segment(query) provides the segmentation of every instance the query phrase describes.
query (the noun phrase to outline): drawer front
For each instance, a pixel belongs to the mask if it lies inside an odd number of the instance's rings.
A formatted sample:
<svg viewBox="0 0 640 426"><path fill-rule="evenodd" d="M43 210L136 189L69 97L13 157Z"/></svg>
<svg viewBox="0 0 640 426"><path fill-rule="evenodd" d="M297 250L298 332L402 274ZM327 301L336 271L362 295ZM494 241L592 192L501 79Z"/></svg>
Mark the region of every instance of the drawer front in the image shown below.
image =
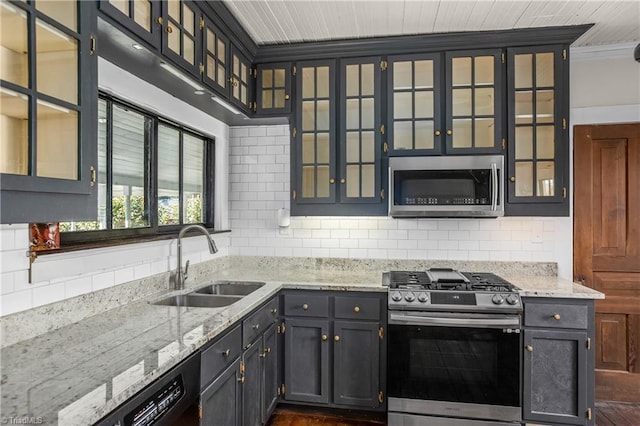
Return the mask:
<svg viewBox="0 0 640 426"><path fill-rule="evenodd" d="M242 339L240 326L237 326L223 337L201 353L201 375L200 379L201 389L203 389L218 375L240 355L242 351Z"/></svg>
<svg viewBox="0 0 640 426"><path fill-rule="evenodd" d="M356 297L335 296L335 317L343 319L352 319L371 320L380 321L380 306L381 302L380 298L368 296Z"/></svg>
<svg viewBox="0 0 640 426"><path fill-rule="evenodd" d="M277 298L274 298L243 321L243 335L242 344L243 348L246 348L272 324L276 322L278 317L277 303Z"/></svg>
<svg viewBox="0 0 640 426"><path fill-rule="evenodd" d="M286 294L284 297L284 314L288 316L313 317L318 317L327 318L329 314L329 296L320 294L316 295L307 293L302 294Z"/></svg>
<svg viewBox="0 0 640 426"><path fill-rule="evenodd" d="M588 307L585 305L576 305L547 303L525 303L524 308L524 325L527 326L551 328L584 329L588 329Z"/></svg>

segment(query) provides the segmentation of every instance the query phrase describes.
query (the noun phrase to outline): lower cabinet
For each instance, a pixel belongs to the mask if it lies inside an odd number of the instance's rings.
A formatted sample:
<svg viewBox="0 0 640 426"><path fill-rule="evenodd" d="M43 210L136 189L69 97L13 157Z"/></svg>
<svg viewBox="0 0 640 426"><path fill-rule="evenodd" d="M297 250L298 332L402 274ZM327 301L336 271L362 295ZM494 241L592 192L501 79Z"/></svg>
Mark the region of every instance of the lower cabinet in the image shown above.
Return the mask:
<svg viewBox="0 0 640 426"><path fill-rule="evenodd" d="M594 335L593 300L546 299L528 298L524 300L523 420L540 424L595 425L594 390L594 349L592 345Z"/></svg>
<svg viewBox="0 0 640 426"><path fill-rule="evenodd" d="M240 371L240 359L238 359L219 376L201 393L200 400L200 425L205 426L239 426L241 423L240 399L242 390L241 385L242 375Z"/></svg>
<svg viewBox="0 0 640 426"><path fill-rule="evenodd" d="M384 409L384 384L381 378L386 350L383 334L386 302L380 295L360 292L342 293L292 291L284 295L284 313L291 315L284 318L284 398L287 402L308 403L345 408Z"/></svg>

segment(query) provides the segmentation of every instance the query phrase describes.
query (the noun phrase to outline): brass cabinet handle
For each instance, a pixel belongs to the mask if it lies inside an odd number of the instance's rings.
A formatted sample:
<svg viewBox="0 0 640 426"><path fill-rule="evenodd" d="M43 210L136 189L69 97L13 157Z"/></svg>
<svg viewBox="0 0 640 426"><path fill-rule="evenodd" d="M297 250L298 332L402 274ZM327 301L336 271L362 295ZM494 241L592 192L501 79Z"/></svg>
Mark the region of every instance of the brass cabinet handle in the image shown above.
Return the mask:
<svg viewBox="0 0 640 426"><path fill-rule="evenodd" d="M354 312L358 313L359 311L360 313L360 308L357 306L354 307Z"/></svg>
<svg viewBox="0 0 640 426"><path fill-rule="evenodd" d="M526 347L525 347L528 352L532 352L533 351L533 347L530 345L526 345Z"/></svg>
<svg viewBox="0 0 640 426"><path fill-rule="evenodd" d="M450 129L449 128L446 132L447 135L452 135L452 130Z"/></svg>
<svg viewBox="0 0 640 426"><path fill-rule="evenodd" d="M290 95L286 94L285 95L284 99L287 100L291 99L290 98Z"/></svg>
<svg viewBox="0 0 640 426"><path fill-rule="evenodd" d="M167 26L166 28L166 32L171 34L173 32L173 28L171 26Z"/></svg>
<svg viewBox="0 0 640 426"><path fill-rule="evenodd" d="M513 177L510 177L510 181L513 182L517 181L516 180L515 176L511 176Z"/></svg>
<svg viewBox="0 0 640 426"><path fill-rule="evenodd" d="M346 179L342 178L340 181L341 184L345 184L346 183Z"/></svg>
<svg viewBox="0 0 640 426"><path fill-rule="evenodd" d="M162 25L164 22L163 17L159 16L161 17L157 17L155 21L157 24Z"/></svg>
<svg viewBox="0 0 640 426"><path fill-rule="evenodd" d="M327 335L325 334L324 333L321 337L322 341L326 341L327 339Z"/></svg>
<svg viewBox="0 0 640 426"><path fill-rule="evenodd" d="M560 320L560 318L561 318L559 314L557 314L557 313L553 315L553 318L556 320Z"/></svg>
<svg viewBox="0 0 640 426"><path fill-rule="evenodd" d="M222 356L229 357L230 353L230 349L227 349L220 354L224 355Z"/></svg>
<svg viewBox="0 0 640 426"><path fill-rule="evenodd" d="M335 337L334 335L334 341L338 342L340 340L340 336L336 335Z"/></svg>
<svg viewBox="0 0 640 426"><path fill-rule="evenodd" d="M304 310L308 310L309 307L308 304L307 305L306 303L302 305L302 309Z"/></svg>
<svg viewBox="0 0 640 426"><path fill-rule="evenodd" d="M441 131L439 130L437 130L434 132L435 136L439 136L441 135Z"/></svg>
<svg viewBox="0 0 640 426"><path fill-rule="evenodd" d="M334 178L330 178L329 182L331 183L329 184L334 184L335 183L335 179Z"/></svg>
<svg viewBox="0 0 640 426"><path fill-rule="evenodd" d="M255 330L258 330L260 328L260 324L258 323L252 326L254 327L251 327Z"/></svg>

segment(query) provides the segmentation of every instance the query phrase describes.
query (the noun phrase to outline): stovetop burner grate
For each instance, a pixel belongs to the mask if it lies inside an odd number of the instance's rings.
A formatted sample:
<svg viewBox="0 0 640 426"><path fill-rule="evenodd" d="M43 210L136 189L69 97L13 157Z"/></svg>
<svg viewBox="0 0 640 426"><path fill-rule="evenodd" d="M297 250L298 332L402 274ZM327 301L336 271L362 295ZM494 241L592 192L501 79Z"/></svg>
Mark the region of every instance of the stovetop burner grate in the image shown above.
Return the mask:
<svg viewBox="0 0 640 426"><path fill-rule="evenodd" d="M437 274L432 274L436 279L435 281L428 272L417 271L391 271L389 275L390 288L399 288L416 289L421 288L427 290L484 292L510 292L517 291L517 288L512 284L498 276L491 273L463 272L459 273L459 279L457 279L450 274L446 274L444 279L437 280ZM436 270L437 273L443 270Z"/></svg>

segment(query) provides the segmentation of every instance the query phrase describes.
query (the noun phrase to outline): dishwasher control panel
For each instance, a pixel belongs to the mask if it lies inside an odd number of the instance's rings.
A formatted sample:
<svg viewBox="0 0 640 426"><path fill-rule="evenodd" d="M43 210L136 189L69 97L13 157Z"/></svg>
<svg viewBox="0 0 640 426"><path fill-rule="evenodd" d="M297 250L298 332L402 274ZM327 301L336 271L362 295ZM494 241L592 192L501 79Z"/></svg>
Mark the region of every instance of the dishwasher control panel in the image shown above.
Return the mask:
<svg viewBox="0 0 640 426"><path fill-rule="evenodd" d="M125 416L124 423L125 426L147 426L155 424L170 408L177 404L185 392L182 375L181 373L166 384L146 400Z"/></svg>

